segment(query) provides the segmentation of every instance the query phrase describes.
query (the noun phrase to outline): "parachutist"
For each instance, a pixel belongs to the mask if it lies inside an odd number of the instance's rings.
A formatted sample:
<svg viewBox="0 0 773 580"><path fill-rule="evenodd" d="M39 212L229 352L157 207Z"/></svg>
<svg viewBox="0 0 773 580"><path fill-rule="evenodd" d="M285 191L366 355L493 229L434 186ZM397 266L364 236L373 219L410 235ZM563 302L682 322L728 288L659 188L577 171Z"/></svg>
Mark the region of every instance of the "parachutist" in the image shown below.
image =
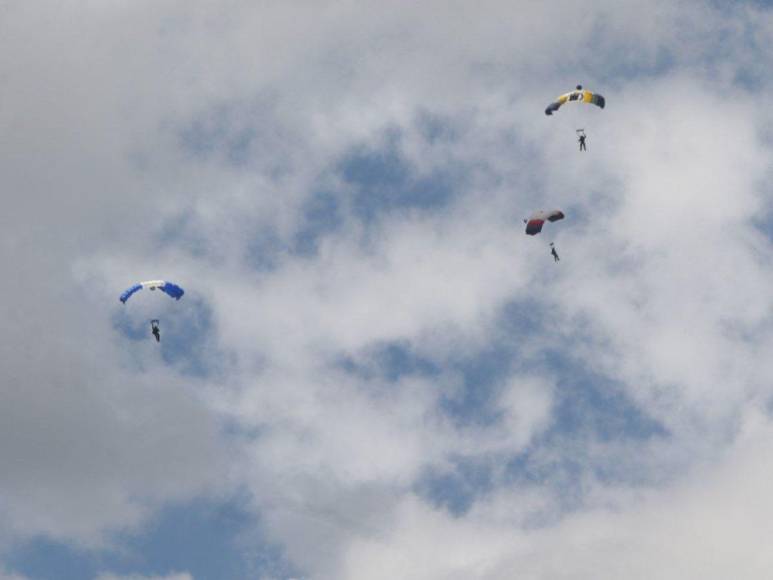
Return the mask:
<svg viewBox="0 0 773 580"><path fill-rule="evenodd" d="M584 134L580 134L579 137L579 147L580 151L587 151L586 146L586 135Z"/></svg>
<svg viewBox="0 0 773 580"><path fill-rule="evenodd" d="M171 282L160 280L149 280L151 281L138 282L123 292L119 299L124 305L136 293L144 289L151 290L159 290L173 299L178 300L185 294L183 288ZM150 322L151 326L151 331L157 342L160 342L160 335L159 320L153 318Z"/></svg>
<svg viewBox="0 0 773 580"><path fill-rule="evenodd" d="M560 259L553 244L553 243L550 244L551 248L551 255L553 256L554 260L554 262L556 262L560 261Z"/></svg>

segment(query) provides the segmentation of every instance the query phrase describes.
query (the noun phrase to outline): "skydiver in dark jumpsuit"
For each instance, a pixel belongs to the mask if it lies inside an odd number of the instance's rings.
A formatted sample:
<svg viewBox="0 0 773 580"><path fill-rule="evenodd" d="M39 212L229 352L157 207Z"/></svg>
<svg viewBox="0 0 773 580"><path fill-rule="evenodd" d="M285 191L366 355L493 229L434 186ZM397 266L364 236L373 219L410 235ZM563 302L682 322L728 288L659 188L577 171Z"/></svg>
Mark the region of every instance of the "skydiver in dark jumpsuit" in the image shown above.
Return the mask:
<svg viewBox="0 0 773 580"><path fill-rule="evenodd" d="M556 251L553 243L550 244L551 248L551 254L554 258L554 262L558 262L560 259Z"/></svg>
<svg viewBox="0 0 773 580"><path fill-rule="evenodd" d="M580 151L586 151L586 135L584 134L580 134L579 137L579 147Z"/></svg>
<svg viewBox="0 0 773 580"><path fill-rule="evenodd" d="M158 343L159 341L160 343L160 336L159 321L157 320L151 320L152 333L155 337Z"/></svg>

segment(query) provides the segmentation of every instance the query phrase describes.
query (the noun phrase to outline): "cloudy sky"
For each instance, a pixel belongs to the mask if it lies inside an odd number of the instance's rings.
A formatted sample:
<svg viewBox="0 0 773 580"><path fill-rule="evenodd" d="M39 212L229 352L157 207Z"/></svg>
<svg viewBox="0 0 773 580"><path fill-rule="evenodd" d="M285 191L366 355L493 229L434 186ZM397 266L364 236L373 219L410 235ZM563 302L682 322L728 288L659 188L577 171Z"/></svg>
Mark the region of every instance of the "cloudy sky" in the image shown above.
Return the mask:
<svg viewBox="0 0 773 580"><path fill-rule="evenodd" d="M773 5L750 1L358 1L136 0L132 2L0 0L0 173L2 177L0 316L0 580L271 580L767 578L773 565L773 185ZM579 83L606 96L607 109L572 104L546 118L544 106ZM119 294L138 280L173 280L187 291L179 302L145 290L122 306ZM524 236L522 219L535 210L554 208L567 215L535 237ZM148 332L150 318L161 319L161 344ZM588 132L588 152L577 151L577 128Z"/></svg>

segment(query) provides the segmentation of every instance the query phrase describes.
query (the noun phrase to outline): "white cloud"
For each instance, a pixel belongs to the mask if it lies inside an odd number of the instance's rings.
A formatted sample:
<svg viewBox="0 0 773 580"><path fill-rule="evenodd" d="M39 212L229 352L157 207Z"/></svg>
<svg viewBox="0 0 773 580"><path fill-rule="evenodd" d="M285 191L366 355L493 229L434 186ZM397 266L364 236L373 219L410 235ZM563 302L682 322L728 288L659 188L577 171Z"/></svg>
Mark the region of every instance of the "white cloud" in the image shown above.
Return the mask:
<svg viewBox="0 0 773 580"><path fill-rule="evenodd" d="M102 573L94 580L193 580L194 577L188 573L173 573L161 576L157 575L150 576L134 574L128 575L117 575L110 573Z"/></svg>
<svg viewBox="0 0 773 580"><path fill-rule="evenodd" d="M24 576L12 573L6 572L2 570L0 570L0 580L28 580Z"/></svg>
<svg viewBox="0 0 773 580"><path fill-rule="evenodd" d="M765 481L768 418L753 413L770 398L770 240L751 225L769 210L770 115L764 107L772 13L745 5L723 12L703 3L521 3L326 3L257 5L235 2L135 3L129 9L86 4L78 14L55 4L7 6L0 30L0 75L11 88L0 110L5 208L0 220L3 270L12 274L0 293L6 340L1 344L0 503L5 527L25 537L39 533L97 545L108 530L136 525L161 501L189 498L213 486L246 485L270 535L302 571L319 578L425 578L586 577L597 572L643 578L656 561L665 575L754 577L769 562L760 550L764 517L732 518L757 502L766 515L764 488L734 481L733 469ZM198 362L224 354L226 370L193 380L162 361L151 343L129 343L110 325L117 294L134 279L160 276L182 281L192 300L213 311L211 337ZM557 383L580 371L596 372L668 431L658 442L541 441L555 422ZM391 129L397 153L418 176L451 173L454 195L436 208L393 211L368 224L356 217L352 189L336 170L352 152L377 152ZM453 473L457 456L499 464L491 487L463 514L452 516L416 495L415 485L428 468ZM464 423L442 407L480 385L466 384L454 362L505 340L522 340L483 404L494 418L486 424ZM514 489L504 464L528 449L547 464L576 455L581 499L568 516L551 486ZM287 251L303 222L305 203L323 190L340 193L340 227L320 239L316 255ZM549 120L541 113L548 99L580 81L607 94L606 111L568 107ZM373 350L395 342L436 369L393 378L373 360ZM534 239L522 236L520 218L542 204L565 207L568 218ZM536 313L515 339L497 326L508 303ZM218 418L234 419L249 434L231 454L222 454ZM255 270L253 243L263 234L279 248L272 268ZM632 474L627 488L594 474L593 465L620 461ZM589 130L589 152L580 156L572 139L578 121ZM576 369L551 369L544 356L558 350ZM435 119L448 135L430 139L421 119ZM547 254L546 241L554 238L564 259L555 266ZM346 372L344 358L362 366L364 373Z"/></svg>
<svg viewBox="0 0 773 580"><path fill-rule="evenodd" d="M501 579L513 577L536 578L618 577L649 578L654 573L663 578L701 577L722 579L729 574L741 578L763 577L771 564L766 542L770 529L770 503L764 490L771 466L760 458L769 455L770 424L767 418L752 415L746 418L741 436L721 461L693 469L681 483L655 491L628 489L621 506L585 509L554 525L524 529L517 516L532 509L538 512L546 506L539 496L514 490L484 502L464 518L456 518L411 499L404 500L396 511L397 518L385 533L361 537L350 544L340 573L347 578L458 578Z"/></svg>

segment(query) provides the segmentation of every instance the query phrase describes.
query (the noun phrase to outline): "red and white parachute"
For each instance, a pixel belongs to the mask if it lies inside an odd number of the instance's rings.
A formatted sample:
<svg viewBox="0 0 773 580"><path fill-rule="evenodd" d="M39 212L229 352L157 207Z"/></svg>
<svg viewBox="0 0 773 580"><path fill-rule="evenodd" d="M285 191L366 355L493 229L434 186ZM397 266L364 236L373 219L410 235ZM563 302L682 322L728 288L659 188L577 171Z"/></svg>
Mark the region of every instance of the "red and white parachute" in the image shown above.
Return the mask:
<svg viewBox="0 0 773 580"><path fill-rule="evenodd" d="M537 211L530 216L526 223L526 235L536 235L541 231L545 221L554 222L565 218L565 216L563 212L559 210L553 210L549 211Z"/></svg>

